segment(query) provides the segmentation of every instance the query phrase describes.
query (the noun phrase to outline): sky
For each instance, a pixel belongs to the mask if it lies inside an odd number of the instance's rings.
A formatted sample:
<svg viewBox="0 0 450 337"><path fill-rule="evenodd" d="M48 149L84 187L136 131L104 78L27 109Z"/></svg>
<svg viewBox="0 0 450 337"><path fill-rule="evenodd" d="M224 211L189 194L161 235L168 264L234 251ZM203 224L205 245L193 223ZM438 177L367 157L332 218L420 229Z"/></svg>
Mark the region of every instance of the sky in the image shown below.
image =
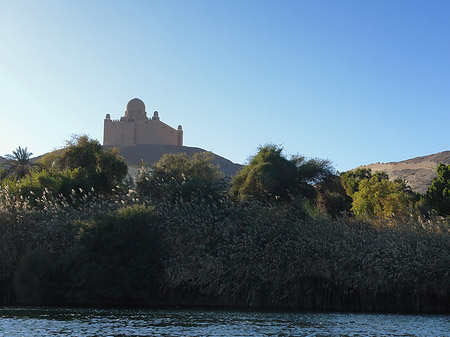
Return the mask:
<svg viewBox="0 0 450 337"><path fill-rule="evenodd" d="M21 146L38 155L63 147L72 135L86 134L102 143L104 118L108 112L114 120L123 116L128 101L136 96L143 100L149 117L157 110L162 121L175 128L181 123L184 131L184 145L202 148L244 165L261 145L269 143L283 146L285 154L327 159L341 172L369 163L398 161L449 150L450 100L450 1L424 0L338 0L225 0L163 0L159 1L67 0L0 0L0 157Z"/></svg>

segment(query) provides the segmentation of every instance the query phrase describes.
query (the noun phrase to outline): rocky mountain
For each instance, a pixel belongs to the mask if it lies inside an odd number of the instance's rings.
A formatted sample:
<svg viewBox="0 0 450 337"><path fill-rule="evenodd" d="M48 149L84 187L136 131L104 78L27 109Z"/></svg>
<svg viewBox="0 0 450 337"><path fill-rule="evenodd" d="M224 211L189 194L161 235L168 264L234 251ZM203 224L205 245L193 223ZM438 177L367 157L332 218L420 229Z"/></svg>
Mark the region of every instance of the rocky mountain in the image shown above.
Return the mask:
<svg viewBox="0 0 450 337"><path fill-rule="evenodd" d="M0 165L7 161L6 159L0 156Z"/></svg>
<svg viewBox="0 0 450 337"><path fill-rule="evenodd" d="M425 193L431 184L434 177L437 177L436 169L439 163L450 164L450 151L445 151L435 154L418 157L411 159L398 162L382 163L376 163L358 167L361 168L370 168L372 172L383 171L387 172L391 179L405 179L408 185L415 191L421 193Z"/></svg>
<svg viewBox="0 0 450 337"><path fill-rule="evenodd" d="M129 165L131 175L137 174L137 169L140 168L142 161L149 165L150 165L158 161L164 154L169 153L177 154L178 153L186 153L187 155L192 157L195 153L207 151L201 148L184 146L168 145L138 144L136 145L116 146ZM236 164L225 158L218 155L214 154L213 164L218 165L220 170L227 176L234 176L242 167L242 165Z"/></svg>

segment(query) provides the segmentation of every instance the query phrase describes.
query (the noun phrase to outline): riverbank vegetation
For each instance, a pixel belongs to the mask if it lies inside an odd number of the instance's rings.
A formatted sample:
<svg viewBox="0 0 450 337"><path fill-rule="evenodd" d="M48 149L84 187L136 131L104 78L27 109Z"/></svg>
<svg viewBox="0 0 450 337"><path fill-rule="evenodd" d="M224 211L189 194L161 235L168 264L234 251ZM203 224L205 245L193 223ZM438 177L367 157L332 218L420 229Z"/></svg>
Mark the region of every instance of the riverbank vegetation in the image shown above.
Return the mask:
<svg viewBox="0 0 450 337"><path fill-rule="evenodd" d="M66 148L45 157L21 177L6 175L1 179L0 200L0 299L2 304L142 306L167 305L199 305L320 310L404 311L423 312L450 312L450 223L447 218L446 166L440 167L429 193L421 196L413 192L401 181L391 182L385 174L361 170L337 174L327 160L283 156L281 148L271 145L261 147L245 168L231 181L212 165L210 154L198 154L191 158L184 155L166 155L149 170L143 170L134 182L124 178L127 166L117 152L102 149L96 141L80 137L71 141Z"/></svg>

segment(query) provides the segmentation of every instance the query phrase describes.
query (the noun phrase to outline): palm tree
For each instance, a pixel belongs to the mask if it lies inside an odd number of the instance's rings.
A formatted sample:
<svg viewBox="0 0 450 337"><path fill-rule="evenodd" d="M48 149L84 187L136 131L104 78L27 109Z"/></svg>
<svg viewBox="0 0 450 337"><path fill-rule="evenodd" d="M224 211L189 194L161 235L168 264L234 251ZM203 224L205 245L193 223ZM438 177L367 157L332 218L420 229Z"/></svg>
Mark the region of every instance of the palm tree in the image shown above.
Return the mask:
<svg viewBox="0 0 450 337"><path fill-rule="evenodd" d="M8 176L15 176L17 180L19 180L26 176L30 171L32 166L37 166L37 163L32 163L30 160L32 153L28 152L27 148L22 148L19 146L15 151L11 152L14 154L8 154L4 156L7 160L2 166L6 169L1 178Z"/></svg>

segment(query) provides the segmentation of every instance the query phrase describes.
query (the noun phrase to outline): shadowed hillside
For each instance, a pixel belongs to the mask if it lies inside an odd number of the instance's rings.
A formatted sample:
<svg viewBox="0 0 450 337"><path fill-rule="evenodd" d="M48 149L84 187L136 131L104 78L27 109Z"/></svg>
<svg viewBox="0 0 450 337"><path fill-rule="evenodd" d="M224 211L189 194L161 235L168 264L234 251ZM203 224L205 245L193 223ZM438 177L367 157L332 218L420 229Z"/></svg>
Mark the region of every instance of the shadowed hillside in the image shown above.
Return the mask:
<svg viewBox="0 0 450 337"><path fill-rule="evenodd" d="M133 166L140 165L143 160L146 164L150 165L158 161L164 154L169 153L176 154L181 153L185 153L189 156L193 156L195 153L207 151L201 148L184 146L168 145L138 144L139 145L116 146L120 151L121 155L124 157L128 164ZM218 165L220 169L225 175L234 176L242 166L234 163L227 159L214 154L213 164Z"/></svg>
<svg viewBox="0 0 450 337"><path fill-rule="evenodd" d="M0 156L0 164L4 164L2 163L6 162L6 159Z"/></svg>
<svg viewBox="0 0 450 337"><path fill-rule="evenodd" d="M435 154L418 157L411 159L398 162L382 163L376 163L358 167L361 168L370 168L373 172L382 171L386 171L391 179L405 179L410 187L415 191L421 193L425 193L431 184L434 177L437 177L436 168L439 163L450 164L450 151L445 151Z"/></svg>

